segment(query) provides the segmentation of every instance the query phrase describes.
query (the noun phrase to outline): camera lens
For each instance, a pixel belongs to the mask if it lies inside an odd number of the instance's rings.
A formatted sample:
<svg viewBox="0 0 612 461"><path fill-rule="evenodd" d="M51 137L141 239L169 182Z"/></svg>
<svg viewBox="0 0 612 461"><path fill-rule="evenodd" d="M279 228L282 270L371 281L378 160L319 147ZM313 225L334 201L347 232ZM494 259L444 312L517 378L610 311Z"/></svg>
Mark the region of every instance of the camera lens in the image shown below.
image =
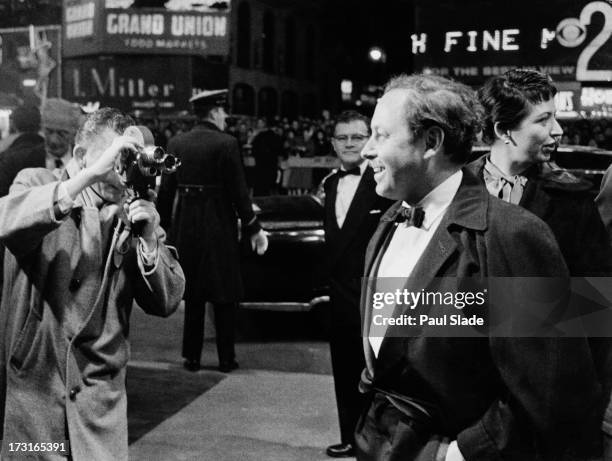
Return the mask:
<svg viewBox="0 0 612 461"><path fill-rule="evenodd" d="M176 163L176 157L172 155L168 155L164 160L164 166L169 169L171 169L175 167Z"/></svg>
<svg viewBox="0 0 612 461"><path fill-rule="evenodd" d="M156 146L153 152L153 158L156 160L161 160L164 158L165 154L163 148L159 147Z"/></svg>

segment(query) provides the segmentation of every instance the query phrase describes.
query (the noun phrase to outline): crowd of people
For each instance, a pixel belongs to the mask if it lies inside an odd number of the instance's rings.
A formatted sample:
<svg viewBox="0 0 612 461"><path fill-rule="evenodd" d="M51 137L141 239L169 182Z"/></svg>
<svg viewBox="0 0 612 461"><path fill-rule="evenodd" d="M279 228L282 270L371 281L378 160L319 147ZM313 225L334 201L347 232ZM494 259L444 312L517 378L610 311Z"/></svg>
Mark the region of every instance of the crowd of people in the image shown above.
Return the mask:
<svg viewBox="0 0 612 461"><path fill-rule="evenodd" d="M279 158L295 155L306 157L334 155L330 143L333 132L333 122L330 117L329 111L323 111L321 117L317 119L302 117L291 120L287 117L276 116L269 120L262 117L254 117L237 115L229 117L227 124L226 132L237 139L245 157L250 155L253 141L258 134L265 129L270 129L282 139L281 147L277 154ZM153 133L157 143L165 147L172 137L190 130L197 121L191 117L169 119L144 117L136 120L148 127Z"/></svg>
<svg viewBox="0 0 612 461"><path fill-rule="evenodd" d="M612 120L605 119L597 120L587 120L583 119L579 120L565 121L562 125L564 132L561 140L561 144L590 146L608 150L612 150Z"/></svg>
<svg viewBox="0 0 612 461"><path fill-rule="evenodd" d="M328 111L324 110L319 118L312 119L305 117L294 119L276 116L268 120L262 117L234 115L228 119L227 133L236 137L242 150L243 156L250 156L253 141L257 134L265 128L271 128L282 140L282 147L276 155L280 158L286 158L292 155L307 157L334 155L331 143L333 135L333 120ZM595 147L612 151L612 121L605 119L566 119L559 122L564 132L561 141L561 145L574 145ZM176 118L172 119L144 117L136 120L150 129L153 133L158 144L165 147L169 139L176 135L189 131L196 122L192 117ZM484 144L480 140L477 144Z"/></svg>
<svg viewBox="0 0 612 461"><path fill-rule="evenodd" d="M325 109L319 118L313 119L302 117L294 120L278 116L269 119L257 117L235 115L228 118L226 132L238 140L247 174L247 184L255 195L312 193L316 191L321 179L330 171L324 167L311 168L305 167L290 168L286 159L307 158L335 155L332 147L333 129L333 119ZM612 150L612 123L605 119L594 120L581 119L559 121L564 133L559 141L563 145L577 145ZM196 122L192 116L179 119L144 118L137 121L149 128L152 132L158 145L166 147L169 139L175 136L189 131ZM254 142L261 132L267 133L260 138L266 138L265 147L262 152L262 141ZM475 145L486 146L485 142L480 138L475 141Z"/></svg>
<svg viewBox="0 0 612 461"><path fill-rule="evenodd" d="M564 132L555 115L555 87L549 77L536 71L516 69L490 79L477 93L460 83L434 75L399 75L388 82L371 119L350 110L331 120L326 114L319 122L257 119L249 136L249 124L239 121L226 131L225 90L206 92L192 99L196 124L179 126L166 145L183 162L176 174L163 176L158 197L151 189L135 195L129 186L134 171L124 164L125 152L139 152L152 133L118 110L105 107L85 116L67 100L47 99L39 123L32 107L15 111L16 136L0 157L0 242L6 247L0 317L0 458L11 458L6 443L69 440L59 455L72 459L127 459L126 369L129 356L129 318L134 301L149 315L170 316L184 298L183 367L192 372L200 371L206 302L214 305L219 370L228 374L237 368L233 324L242 292L237 217L241 217L241 239L260 256L268 250L268 234L260 225L248 192L240 146L249 145L257 171L255 192L273 189L278 152L317 155L317 142L326 140L341 165L323 180L324 229L332 322L331 355L342 440L326 449L330 457L356 456L359 461L432 460L590 461L612 458L612 356L610 307L591 286L581 286L579 297L570 290L572 278L612 276L612 169L607 172L595 203L586 183L550 162ZM491 148L483 157L470 162L476 137ZM449 293L454 300L480 299L477 310L446 301ZM402 290L434 300L432 304L412 295L413 306L398 294ZM464 329L446 328L449 310ZM152 127L159 134L172 129L160 123ZM56 459L57 452L40 456Z"/></svg>

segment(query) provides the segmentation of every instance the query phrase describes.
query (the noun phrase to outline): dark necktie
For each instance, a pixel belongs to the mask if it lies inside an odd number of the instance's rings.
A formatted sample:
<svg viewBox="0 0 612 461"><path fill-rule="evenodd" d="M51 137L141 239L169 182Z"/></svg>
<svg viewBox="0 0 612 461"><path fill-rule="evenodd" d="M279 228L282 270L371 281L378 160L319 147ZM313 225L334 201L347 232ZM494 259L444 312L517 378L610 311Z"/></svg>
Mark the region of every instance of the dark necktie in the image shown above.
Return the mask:
<svg viewBox="0 0 612 461"><path fill-rule="evenodd" d="M422 224L424 219L425 213L422 207L409 207L401 206L397 211L394 220L398 223L403 223L405 222L408 227L413 226L419 228Z"/></svg>
<svg viewBox="0 0 612 461"><path fill-rule="evenodd" d="M58 158L56 158L55 161L55 168L60 169L62 169L64 165L62 160Z"/></svg>
<svg viewBox="0 0 612 461"><path fill-rule="evenodd" d="M349 170L339 170L338 173L339 178L342 178L348 175L355 175L359 176L361 173L360 169L359 167L355 167Z"/></svg>

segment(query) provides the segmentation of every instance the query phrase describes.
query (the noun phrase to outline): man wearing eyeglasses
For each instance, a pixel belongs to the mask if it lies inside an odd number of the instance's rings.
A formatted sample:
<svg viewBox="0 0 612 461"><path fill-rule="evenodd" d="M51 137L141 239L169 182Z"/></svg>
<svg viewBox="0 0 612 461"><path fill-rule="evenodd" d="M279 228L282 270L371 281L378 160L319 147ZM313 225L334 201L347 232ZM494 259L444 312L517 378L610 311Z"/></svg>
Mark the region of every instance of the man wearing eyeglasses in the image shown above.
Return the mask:
<svg viewBox="0 0 612 461"><path fill-rule="evenodd" d="M324 180L325 199L325 224L327 255L327 265L330 277L332 316L332 331L330 345L333 371L341 434L341 443L328 447L326 453L332 457L353 456L353 434L363 403L363 397L358 390L360 374L365 366L360 328L360 316L359 309L360 287L366 246L378 223L380 217L392 202L376 195L374 178L372 169L360 154L370 135L369 120L364 116L354 111L345 111L336 120L332 144L342 166Z"/></svg>

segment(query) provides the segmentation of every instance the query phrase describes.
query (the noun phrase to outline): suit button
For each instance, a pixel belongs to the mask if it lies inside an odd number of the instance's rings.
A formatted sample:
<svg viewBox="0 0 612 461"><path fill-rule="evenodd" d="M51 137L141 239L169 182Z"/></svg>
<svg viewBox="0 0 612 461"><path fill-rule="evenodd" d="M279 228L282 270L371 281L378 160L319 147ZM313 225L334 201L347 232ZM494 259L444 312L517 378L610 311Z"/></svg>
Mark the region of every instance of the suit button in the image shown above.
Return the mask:
<svg viewBox="0 0 612 461"><path fill-rule="evenodd" d="M70 400L72 401L76 400L76 397L77 395L81 390L80 386L77 385L70 390L69 395Z"/></svg>
<svg viewBox="0 0 612 461"><path fill-rule="evenodd" d="M75 278L70 281L69 288L70 291L73 292L77 291L81 284L81 280Z"/></svg>

